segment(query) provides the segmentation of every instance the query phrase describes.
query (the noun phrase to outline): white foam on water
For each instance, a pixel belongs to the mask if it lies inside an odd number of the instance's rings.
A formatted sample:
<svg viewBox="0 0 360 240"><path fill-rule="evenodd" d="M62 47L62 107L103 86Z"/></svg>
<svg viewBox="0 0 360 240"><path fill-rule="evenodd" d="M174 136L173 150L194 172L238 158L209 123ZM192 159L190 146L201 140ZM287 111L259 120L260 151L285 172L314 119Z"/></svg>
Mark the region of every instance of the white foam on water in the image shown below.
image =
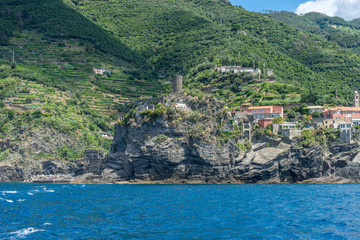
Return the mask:
<svg viewBox="0 0 360 240"><path fill-rule="evenodd" d="M23 229L13 232L9 233L12 235L16 235L10 238L11 239L21 239L26 237L26 236L39 231L45 231L41 229L36 229L32 227L27 228Z"/></svg>
<svg viewBox="0 0 360 240"><path fill-rule="evenodd" d="M28 195L35 195L33 193L29 192L28 191Z"/></svg>
<svg viewBox="0 0 360 240"><path fill-rule="evenodd" d="M13 203L13 200L4 199L8 202L11 203Z"/></svg>
<svg viewBox="0 0 360 240"><path fill-rule="evenodd" d="M9 194L15 194L19 192L15 191L2 191L2 195Z"/></svg>
<svg viewBox="0 0 360 240"><path fill-rule="evenodd" d="M51 223L45 223L42 225L54 225Z"/></svg>
<svg viewBox="0 0 360 240"><path fill-rule="evenodd" d="M26 199L19 199L16 201L21 202L26 201Z"/></svg>
<svg viewBox="0 0 360 240"><path fill-rule="evenodd" d="M55 192L55 190L49 190L45 188L42 189L46 192Z"/></svg>

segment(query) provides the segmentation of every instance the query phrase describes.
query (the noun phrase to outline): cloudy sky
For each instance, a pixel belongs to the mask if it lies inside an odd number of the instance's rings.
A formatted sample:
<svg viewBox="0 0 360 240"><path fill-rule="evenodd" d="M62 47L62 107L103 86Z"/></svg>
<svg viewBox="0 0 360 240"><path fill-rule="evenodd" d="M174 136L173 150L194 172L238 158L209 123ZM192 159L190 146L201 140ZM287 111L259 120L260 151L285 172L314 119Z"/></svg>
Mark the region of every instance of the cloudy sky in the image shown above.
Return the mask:
<svg viewBox="0 0 360 240"><path fill-rule="evenodd" d="M251 11L255 11L262 12L266 10L272 10L279 11L284 10L299 13L305 13L313 11L324 13L330 16L338 16L343 18L347 20L351 20L355 18L360 18L360 0L300 0L230 0L233 5L241 5L246 9Z"/></svg>

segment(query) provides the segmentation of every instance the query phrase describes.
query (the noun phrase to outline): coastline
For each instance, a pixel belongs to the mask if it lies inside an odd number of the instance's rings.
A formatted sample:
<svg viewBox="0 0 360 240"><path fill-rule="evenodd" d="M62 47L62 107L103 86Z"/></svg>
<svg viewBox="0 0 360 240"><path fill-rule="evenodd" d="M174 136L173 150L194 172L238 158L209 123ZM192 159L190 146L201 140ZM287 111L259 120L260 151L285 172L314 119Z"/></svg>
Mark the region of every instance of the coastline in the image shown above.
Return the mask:
<svg viewBox="0 0 360 240"><path fill-rule="evenodd" d="M101 179L87 180L56 179L48 180L43 179L39 180L27 181L2 182L5 183L33 183L56 184L101 184L130 185L241 185L274 184L278 185L293 184L359 184L359 182L348 179L340 178L319 178L315 179L310 179L302 181L296 182L287 182L265 181L252 182L236 181L204 181L182 180L165 180L147 181L139 180L117 181L105 181Z"/></svg>

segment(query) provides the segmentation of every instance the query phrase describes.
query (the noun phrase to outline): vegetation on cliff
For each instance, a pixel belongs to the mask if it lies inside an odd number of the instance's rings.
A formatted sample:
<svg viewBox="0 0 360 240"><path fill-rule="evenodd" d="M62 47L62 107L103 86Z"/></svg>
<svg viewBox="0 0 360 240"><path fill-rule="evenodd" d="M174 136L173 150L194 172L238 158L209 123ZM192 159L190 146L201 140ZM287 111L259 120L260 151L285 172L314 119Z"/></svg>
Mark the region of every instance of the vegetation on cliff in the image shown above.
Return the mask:
<svg viewBox="0 0 360 240"><path fill-rule="evenodd" d="M62 139L63 147L44 140L50 147L39 159L47 159L53 156L63 159L76 159L85 148L94 146L107 149L110 140L99 136L112 130L112 124L119 120L120 111L124 116L120 124L130 124L136 112L124 112L123 103L136 99L161 96L170 92L170 81L175 73L185 75L184 88L187 96L197 96L196 101L200 104L210 96L223 100L229 108L236 109L240 104L253 105L287 105L288 117L294 118L305 109L306 103L317 104L348 105L352 99L352 93L358 86L360 64L357 37L359 27L356 22L346 22L337 18L328 18L314 14L302 17L252 13L221 0L199 0L128 1L122 0L100 1L81 0L27 1L2 0L0 5L0 97L2 154L0 159L13 159L15 153L33 152L26 159L39 156L37 147L25 143L33 141L27 138L45 128L44 134L52 133ZM172 117L171 125L178 126L185 121L190 121L193 127L187 131L193 138L210 135L206 120L206 112L178 113L167 107L157 106L152 110L142 110L143 121L153 121L160 116ZM214 68L225 65L237 65L262 69L262 74L256 77L245 74L219 74ZM224 143L240 132L235 129L232 134L219 131L211 134L217 136L210 141ZM112 72L101 75L93 73L92 67L105 68ZM276 75L269 77L265 74L270 67ZM245 149L250 148L246 142L240 142L239 147ZM28 146L25 151L15 147L21 145ZM330 24L339 26L335 30Z"/></svg>

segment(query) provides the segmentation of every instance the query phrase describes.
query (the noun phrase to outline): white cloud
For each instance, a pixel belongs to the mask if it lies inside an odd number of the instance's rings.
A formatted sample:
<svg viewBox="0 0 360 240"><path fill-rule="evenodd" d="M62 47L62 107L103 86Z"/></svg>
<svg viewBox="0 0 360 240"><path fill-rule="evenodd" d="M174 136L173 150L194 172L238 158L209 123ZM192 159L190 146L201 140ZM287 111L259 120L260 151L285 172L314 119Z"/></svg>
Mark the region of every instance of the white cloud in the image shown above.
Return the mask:
<svg viewBox="0 0 360 240"><path fill-rule="evenodd" d="M323 13L329 16L338 16L343 18L347 20L351 20L355 18L360 18L360 0L312 0L299 5L295 12L298 14L312 12L318 12Z"/></svg>

